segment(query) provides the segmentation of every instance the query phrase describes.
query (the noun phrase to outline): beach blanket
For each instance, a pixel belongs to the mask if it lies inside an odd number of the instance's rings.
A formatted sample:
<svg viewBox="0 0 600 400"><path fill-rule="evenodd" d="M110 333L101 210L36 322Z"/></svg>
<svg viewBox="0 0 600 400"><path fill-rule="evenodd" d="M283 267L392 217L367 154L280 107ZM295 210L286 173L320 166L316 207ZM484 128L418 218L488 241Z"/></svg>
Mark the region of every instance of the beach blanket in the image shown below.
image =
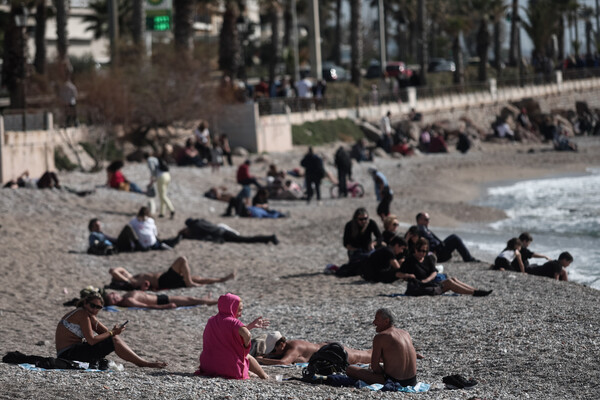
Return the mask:
<svg viewBox="0 0 600 400"><path fill-rule="evenodd" d="M152 308L142 307L123 307L111 305L109 306L105 306L102 311L113 312L118 312L128 310L153 310ZM171 310L176 310L194 308L199 306L201 305L197 305L193 306L185 306L177 307L173 309L168 309Z"/></svg>
<svg viewBox="0 0 600 400"><path fill-rule="evenodd" d="M23 364L18 364L20 367L26 370L31 371L72 371L74 370L60 369L48 369L37 367L33 364L25 363L21 363ZM106 372L98 369L89 369L88 367L88 363L87 363L78 362L83 369L77 370L75 371L82 372ZM111 370L107 370L105 371L109 371Z"/></svg>

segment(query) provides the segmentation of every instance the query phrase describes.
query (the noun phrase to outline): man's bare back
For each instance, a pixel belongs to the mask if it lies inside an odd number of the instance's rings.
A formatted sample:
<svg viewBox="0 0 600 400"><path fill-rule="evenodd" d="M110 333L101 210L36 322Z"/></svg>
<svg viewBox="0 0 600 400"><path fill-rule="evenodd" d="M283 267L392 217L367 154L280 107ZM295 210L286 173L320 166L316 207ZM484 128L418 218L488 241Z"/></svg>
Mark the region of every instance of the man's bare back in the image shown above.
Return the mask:
<svg viewBox="0 0 600 400"><path fill-rule="evenodd" d="M386 376L400 380L411 378L416 376L416 352L413 346L410 335L404 330L395 327L391 327L375 335L373 340L374 348L380 349L380 361L383 362L383 370Z"/></svg>

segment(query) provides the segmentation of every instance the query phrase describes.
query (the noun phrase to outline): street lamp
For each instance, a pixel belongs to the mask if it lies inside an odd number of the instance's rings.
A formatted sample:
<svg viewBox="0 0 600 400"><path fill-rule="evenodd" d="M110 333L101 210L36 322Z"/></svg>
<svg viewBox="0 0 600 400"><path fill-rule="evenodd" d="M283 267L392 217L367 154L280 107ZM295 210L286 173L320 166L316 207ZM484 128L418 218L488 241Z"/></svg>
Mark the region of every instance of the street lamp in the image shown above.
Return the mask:
<svg viewBox="0 0 600 400"><path fill-rule="evenodd" d="M26 32L29 13L27 8L22 4L15 9L14 21L19 33L20 47L19 51L20 65L21 63L17 76L17 80L19 87L20 98L18 106L22 109L22 127L23 131L26 131L26 108L27 104L26 99L26 89L27 67L27 37Z"/></svg>

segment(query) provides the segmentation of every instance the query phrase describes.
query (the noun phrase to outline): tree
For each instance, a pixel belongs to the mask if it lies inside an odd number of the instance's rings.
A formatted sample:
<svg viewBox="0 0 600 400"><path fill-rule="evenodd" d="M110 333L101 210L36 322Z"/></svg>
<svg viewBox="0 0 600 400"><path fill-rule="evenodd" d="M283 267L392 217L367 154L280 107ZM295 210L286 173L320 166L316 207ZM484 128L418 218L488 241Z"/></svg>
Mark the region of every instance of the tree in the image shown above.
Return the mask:
<svg viewBox="0 0 600 400"><path fill-rule="evenodd" d="M193 8L194 2L191 0L173 0L174 16L174 28L173 30L174 34L175 48L181 53L189 53L193 48ZM227 3L232 3L228 0Z"/></svg>
<svg viewBox="0 0 600 400"><path fill-rule="evenodd" d="M530 1L529 6L526 10L527 20L522 22L523 27L533 43L534 47L533 53L538 60L548 55L548 47L552 36L556 31L559 25L558 22L560 18L560 10L552 4L553 0L539 0L535 1Z"/></svg>
<svg viewBox="0 0 600 400"><path fill-rule="evenodd" d="M2 71L2 81L6 86L9 92L11 108L23 109L25 105L25 82L27 75L26 71L27 39L27 33L25 25L21 27L17 26L15 17L25 13L25 6L14 1L11 4L8 23L4 31L4 55Z"/></svg>
<svg viewBox="0 0 600 400"><path fill-rule="evenodd" d="M218 60L219 68L225 76L236 77L239 70L242 65L240 46L236 24L239 16L239 9L237 3L232 0L226 0L225 11L223 15L223 23L220 34L219 43L219 58Z"/></svg>
<svg viewBox="0 0 600 400"><path fill-rule="evenodd" d="M363 47L362 36L362 20L361 16L362 10L362 0L350 0L350 34L351 56L351 82L356 86L360 86L361 80L361 74L360 69L362 62Z"/></svg>
<svg viewBox="0 0 600 400"><path fill-rule="evenodd" d="M509 65L513 66L517 65L519 42L518 44L519 36L520 23L519 10L519 0L512 0L511 15L510 43L509 50Z"/></svg>
<svg viewBox="0 0 600 400"><path fill-rule="evenodd" d="M69 11L69 4L68 0L54 0L56 11L56 17L57 49L58 57L61 62L65 62L67 59L68 43L67 22Z"/></svg>
<svg viewBox="0 0 600 400"><path fill-rule="evenodd" d="M36 5L36 12L35 19L36 23L35 30L35 49L36 49L34 61L35 70L39 74L45 74L46 64L46 48L45 35L46 31L47 9L44 0L37 0Z"/></svg>

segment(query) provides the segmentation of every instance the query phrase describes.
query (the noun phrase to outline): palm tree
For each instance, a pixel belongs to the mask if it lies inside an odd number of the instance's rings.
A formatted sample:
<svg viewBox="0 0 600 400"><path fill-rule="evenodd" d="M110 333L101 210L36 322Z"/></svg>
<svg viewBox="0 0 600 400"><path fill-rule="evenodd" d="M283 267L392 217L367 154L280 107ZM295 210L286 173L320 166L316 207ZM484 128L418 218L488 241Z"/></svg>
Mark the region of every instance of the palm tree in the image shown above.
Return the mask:
<svg viewBox="0 0 600 400"><path fill-rule="evenodd" d="M533 43L535 56L539 58L546 56L548 47L552 36L556 31L559 25L560 14L560 10L553 6L552 0L537 0L530 2L526 12L528 21L522 21L523 27Z"/></svg>
<svg viewBox="0 0 600 400"><path fill-rule="evenodd" d="M510 45L509 50L509 65L513 66L517 65L518 52L519 42L518 44L519 36L520 23L519 10L519 0L512 0L511 13Z"/></svg>
<svg viewBox="0 0 600 400"><path fill-rule="evenodd" d="M89 4L89 8L93 9L93 13L84 16L82 20L88 24L86 31L92 31L96 40L102 37L108 37L109 34L108 29L108 7L107 0L98 0ZM133 25L132 20L133 9L132 0L118 0L118 23L121 33L124 33L133 36L132 30L130 29Z"/></svg>
<svg viewBox="0 0 600 400"><path fill-rule="evenodd" d="M418 55L418 61L420 65L420 85L426 85L427 77L426 79L428 64L428 45L426 21L427 17L426 8L427 4L426 0L418 0L417 4L417 15L418 47L417 51Z"/></svg>
<svg viewBox="0 0 600 400"><path fill-rule="evenodd" d="M175 48L183 54L189 54L193 47L193 12L194 0L173 0L174 16L173 20L174 26L173 30L174 34ZM235 18L233 23L235 28ZM231 3L231 1L227 1L227 3Z"/></svg>
<svg viewBox="0 0 600 400"><path fill-rule="evenodd" d="M4 47L2 75L2 81L6 86L9 92L11 108L23 109L25 104L24 87L26 76L26 62L27 32L25 27L17 26L15 17L24 14L25 6L16 2L11 2L9 17L7 26L4 31Z"/></svg>
<svg viewBox="0 0 600 400"><path fill-rule="evenodd" d="M223 72L224 76L235 77L242 66L241 52L236 23L239 16L239 11L238 4L233 0L227 0L225 6L225 11L223 15L223 23L220 34L219 43L219 60L218 58L219 69ZM177 0L181 2L186 0Z"/></svg>
<svg viewBox="0 0 600 400"><path fill-rule="evenodd" d="M60 62L64 62L67 58L68 45L67 26L67 21L69 10L69 4L68 0L54 0L56 11L56 18L57 40L57 51Z"/></svg>
<svg viewBox="0 0 600 400"><path fill-rule="evenodd" d="M361 83L361 76L360 69L362 62L363 53L362 30L362 20L361 16L362 10L362 0L350 0L350 34L351 56L351 81L355 86L359 87Z"/></svg>
<svg viewBox="0 0 600 400"><path fill-rule="evenodd" d="M36 50L34 60L34 64L36 72L41 75L45 73L46 61L46 48L45 35L46 31L47 9L45 4L45 0L37 0L36 5L36 10L35 19L36 23L35 30L35 46Z"/></svg>
<svg viewBox="0 0 600 400"><path fill-rule="evenodd" d="M269 60L269 82L271 85L275 82L276 68L277 64L280 59L280 39L279 30L282 8L282 4L277 0L269 0L268 6L268 16L271 27L271 48Z"/></svg>
<svg viewBox="0 0 600 400"><path fill-rule="evenodd" d="M145 26L144 0L133 0L132 15L131 31L133 43L136 49L141 52L143 44L143 41Z"/></svg>

